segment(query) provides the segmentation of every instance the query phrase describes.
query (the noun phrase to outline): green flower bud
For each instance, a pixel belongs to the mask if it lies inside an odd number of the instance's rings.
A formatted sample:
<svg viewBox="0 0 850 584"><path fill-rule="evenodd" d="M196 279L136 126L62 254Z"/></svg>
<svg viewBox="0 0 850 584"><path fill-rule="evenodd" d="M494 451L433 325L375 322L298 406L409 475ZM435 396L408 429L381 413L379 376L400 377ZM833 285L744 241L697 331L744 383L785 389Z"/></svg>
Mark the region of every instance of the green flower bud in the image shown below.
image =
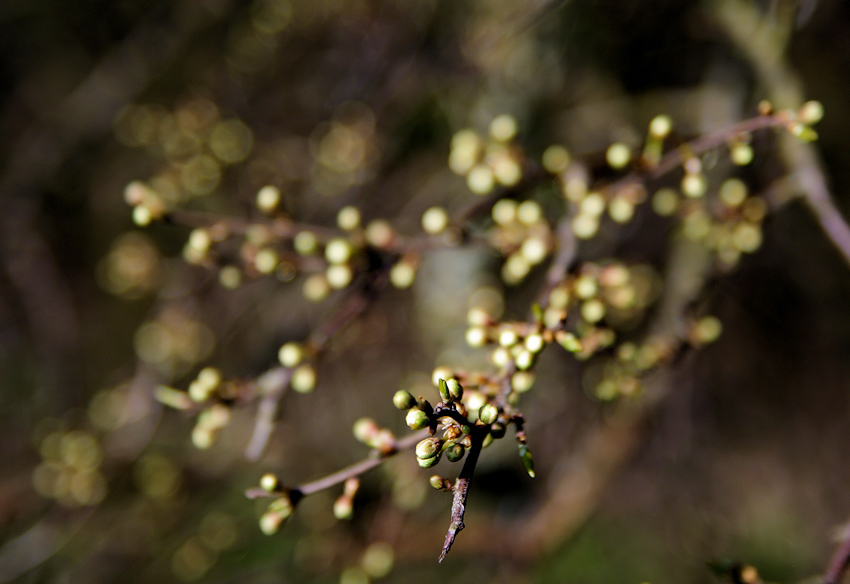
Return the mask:
<svg viewBox="0 0 850 584"><path fill-rule="evenodd" d="M486 425L495 422L498 416L498 409L494 405L490 404L486 404L480 407L478 418L481 422Z"/></svg>
<svg viewBox="0 0 850 584"><path fill-rule="evenodd" d="M494 439L491 433L488 433L484 438L482 442L482 448L486 448L490 446L494 441Z"/></svg>
<svg viewBox="0 0 850 584"><path fill-rule="evenodd" d="M403 411L405 410L409 410L416 405L416 401L413 395L411 395L407 390L398 390L393 397L393 402L396 408Z"/></svg>
<svg viewBox="0 0 850 584"><path fill-rule="evenodd" d="M352 498L342 494L334 503L333 510L334 516L339 520L350 520L353 516L353 503Z"/></svg>
<svg viewBox="0 0 850 584"><path fill-rule="evenodd" d="M444 478L439 475L432 475L429 480L430 485L435 489L444 491L449 490L452 488L451 482L447 479Z"/></svg>
<svg viewBox="0 0 850 584"><path fill-rule="evenodd" d="M438 387L439 391L441 397L444 402L452 402L452 397L449 391L447 382L443 379L439 379Z"/></svg>
<svg viewBox="0 0 850 584"><path fill-rule="evenodd" d="M454 443L445 450L446 458L451 462L456 462L462 459L465 453L465 449L462 445L458 443Z"/></svg>
<svg viewBox="0 0 850 584"><path fill-rule="evenodd" d="M266 473L261 477L260 482L260 487L264 490L268 492L272 492L276 490L279 485L279 481L277 476L271 473Z"/></svg>
<svg viewBox="0 0 850 584"><path fill-rule="evenodd" d="M291 514L293 510L293 505L288 493L287 493L282 496L275 499L269 506L268 510L279 514L284 519L288 518Z"/></svg>
<svg viewBox="0 0 850 584"><path fill-rule="evenodd" d="M431 437L423 440L418 443L415 448L415 453L418 459L428 459L436 457L440 453L443 443L442 439L435 437Z"/></svg>
<svg viewBox="0 0 850 584"><path fill-rule="evenodd" d="M409 411L406 417L406 423L412 430L416 430L424 428L428 426L430 422L429 416L422 410L416 408L409 410Z"/></svg>
<svg viewBox="0 0 850 584"><path fill-rule="evenodd" d="M448 391L450 398L454 401L461 401L463 394L463 389L460 384L456 379L451 379L446 382Z"/></svg>
<svg viewBox="0 0 850 584"><path fill-rule="evenodd" d="M418 465L422 468L430 468L436 465L439 461L441 457L441 453L438 453L438 455L431 458L423 459L417 458Z"/></svg>
<svg viewBox="0 0 850 584"><path fill-rule="evenodd" d="M522 464L527 473L531 478L535 477L534 465L532 456L530 452L525 444L518 444L519 452Z"/></svg>
<svg viewBox="0 0 850 584"><path fill-rule="evenodd" d="M280 514L270 510L264 513L259 520L259 526L262 532L267 535L273 535L279 530L285 520Z"/></svg>

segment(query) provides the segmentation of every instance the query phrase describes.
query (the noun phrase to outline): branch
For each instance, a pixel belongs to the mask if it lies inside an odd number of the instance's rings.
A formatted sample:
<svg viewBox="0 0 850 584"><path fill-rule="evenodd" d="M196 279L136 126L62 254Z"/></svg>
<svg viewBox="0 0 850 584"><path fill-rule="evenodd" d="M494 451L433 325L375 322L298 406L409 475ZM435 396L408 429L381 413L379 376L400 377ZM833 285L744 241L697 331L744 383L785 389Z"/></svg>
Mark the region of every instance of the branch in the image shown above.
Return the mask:
<svg viewBox="0 0 850 584"><path fill-rule="evenodd" d="M846 532L840 547L836 551L830 562L829 568L824 578L823 584L839 584L841 581L847 568L850 563L850 530L845 530Z"/></svg>
<svg viewBox="0 0 850 584"><path fill-rule="evenodd" d="M392 450L384 453L376 449L372 450L369 457L333 473L321 478L290 489L291 497L298 498L324 490L345 482L349 478L360 476L382 464L400 452L412 448L420 441L429 435L427 429L415 433L395 442ZM257 488L253 488L246 491L246 497L253 499L259 498L276 497L280 495Z"/></svg>
<svg viewBox="0 0 850 584"><path fill-rule="evenodd" d="M463 521L465 513L465 507L468 494L469 484L475 469L482 447L483 440L487 433L487 429L477 428L472 435L472 443L461 471L452 488L453 496L451 515L451 521L438 562L442 563L451 548L458 533L465 528Z"/></svg>

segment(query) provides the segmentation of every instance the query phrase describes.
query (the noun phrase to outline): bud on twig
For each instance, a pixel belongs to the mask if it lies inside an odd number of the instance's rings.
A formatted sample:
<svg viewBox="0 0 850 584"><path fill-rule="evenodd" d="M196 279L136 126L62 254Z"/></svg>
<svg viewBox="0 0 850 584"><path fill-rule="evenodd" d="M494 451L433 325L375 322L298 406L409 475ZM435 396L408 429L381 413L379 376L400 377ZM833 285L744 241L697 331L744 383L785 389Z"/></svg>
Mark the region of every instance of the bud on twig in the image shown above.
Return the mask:
<svg viewBox="0 0 850 584"><path fill-rule="evenodd" d="M429 416L422 410L415 408L409 411L406 417L406 423L412 430L416 430L424 428L428 426L430 422Z"/></svg>
<svg viewBox="0 0 850 584"><path fill-rule="evenodd" d="M478 417L481 422L486 425L493 424L491 423L495 422L498 416L498 409L494 405L490 404L485 404L480 408Z"/></svg>
<svg viewBox="0 0 850 584"><path fill-rule="evenodd" d="M416 400L407 390L398 390L393 397L393 403L397 409L404 411L405 410L409 410L416 405Z"/></svg>

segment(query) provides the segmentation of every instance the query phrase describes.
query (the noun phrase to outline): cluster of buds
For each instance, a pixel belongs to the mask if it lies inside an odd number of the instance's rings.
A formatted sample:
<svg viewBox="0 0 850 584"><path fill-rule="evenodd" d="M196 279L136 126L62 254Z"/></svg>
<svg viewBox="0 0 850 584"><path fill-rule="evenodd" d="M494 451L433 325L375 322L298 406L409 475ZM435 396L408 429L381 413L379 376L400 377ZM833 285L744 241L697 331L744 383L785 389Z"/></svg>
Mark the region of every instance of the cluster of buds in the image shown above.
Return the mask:
<svg viewBox="0 0 850 584"><path fill-rule="evenodd" d="M345 480L343 493L335 500L333 507L333 512L335 517L340 520L350 520L353 516L353 508L354 498L360 486L360 480L356 477L352 477Z"/></svg>
<svg viewBox="0 0 850 584"><path fill-rule="evenodd" d="M125 190L125 199L134 208L133 219L137 225L143 226L160 217L168 210L178 206L193 198L208 195L216 190L227 167L244 160L251 152L253 145L253 134L244 122L237 119L222 119L217 106L210 101L202 98L188 101L170 112L157 106L135 105L125 109L116 120L116 133L119 140L128 145L152 149L166 160L164 167L146 184L133 182Z"/></svg>
<svg viewBox="0 0 850 584"><path fill-rule="evenodd" d="M517 285L527 277L532 268L543 262L551 253L554 243L550 227L539 204L531 199L519 203L511 199L501 199L492 207L492 217L494 224L488 234L489 244L506 258L501 271L502 280L509 285Z"/></svg>
<svg viewBox="0 0 850 584"><path fill-rule="evenodd" d="M390 454L396 451L396 437L393 432L386 428L381 427L371 418L366 417L358 419L354 424L352 431L355 439L384 455Z"/></svg>
<svg viewBox="0 0 850 584"><path fill-rule="evenodd" d="M598 399L609 401L621 396L634 396L642 389L641 378L649 371L669 364L676 353L678 347L683 341L694 347L702 347L717 340L722 332L722 324L717 317L708 315L692 321L688 324L684 339L673 336L652 336L640 343L624 342L618 345L612 358L607 360L600 368L588 370L585 384Z"/></svg>
<svg viewBox="0 0 850 584"><path fill-rule="evenodd" d="M523 175L523 153L513 142L518 130L517 121L511 115L499 115L491 121L487 138L472 129L459 130L452 138L448 165L457 174L466 177L467 187L475 194L484 195L490 192L498 185L510 187L519 183Z"/></svg>
<svg viewBox="0 0 850 584"><path fill-rule="evenodd" d="M719 263L726 268L735 267L742 254L754 252L760 248L762 241L762 224L768 209L763 197L750 196L746 183L735 177L725 180L720 186L715 197L707 198L703 189L683 197L671 188L662 188L653 195L653 207L658 214L663 216L678 215L682 222L682 230L685 236L694 241L702 242L716 254Z"/></svg>
<svg viewBox="0 0 850 584"><path fill-rule="evenodd" d="M207 449L214 445L220 432L230 422L231 416L230 405L237 396L238 388L236 384L223 381L220 371L210 366L201 370L185 392L166 386L158 386L155 393L156 399L165 405L180 410L200 410L192 433L192 442L198 449Z"/></svg>
<svg viewBox="0 0 850 584"><path fill-rule="evenodd" d="M267 535L272 535L277 532L291 515L297 502L290 491L282 486L277 476L271 473L267 473L260 478L260 488L273 496L273 500L260 518L259 523L261 531Z"/></svg>
<svg viewBox="0 0 850 584"><path fill-rule="evenodd" d="M103 457L103 451L96 438L88 432L74 430L66 432L58 430L49 434L41 441L40 452L43 460L33 471L32 481L36 490L41 496L57 500L63 505L70 508L96 505L103 500L107 492L107 482L100 468Z"/></svg>

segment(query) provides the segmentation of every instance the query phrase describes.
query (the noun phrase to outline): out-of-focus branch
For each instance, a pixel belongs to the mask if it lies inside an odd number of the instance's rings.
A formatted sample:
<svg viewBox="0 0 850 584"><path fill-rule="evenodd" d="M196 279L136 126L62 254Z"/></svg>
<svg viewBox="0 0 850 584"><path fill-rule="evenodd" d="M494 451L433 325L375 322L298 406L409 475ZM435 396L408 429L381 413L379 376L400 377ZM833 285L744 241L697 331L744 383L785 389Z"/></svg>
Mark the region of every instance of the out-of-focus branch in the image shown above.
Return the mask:
<svg viewBox="0 0 850 584"><path fill-rule="evenodd" d="M714 16L730 39L751 65L770 100L779 107L798 107L805 100L802 82L783 56L786 51L789 36L786 29L794 25L790 14L783 22L773 25L759 15L755 5L737 0L719 0L712 4ZM780 148L799 195L803 198L826 234L846 263L850 266L850 227L833 201L818 153L814 146L785 135L780 138Z"/></svg>

